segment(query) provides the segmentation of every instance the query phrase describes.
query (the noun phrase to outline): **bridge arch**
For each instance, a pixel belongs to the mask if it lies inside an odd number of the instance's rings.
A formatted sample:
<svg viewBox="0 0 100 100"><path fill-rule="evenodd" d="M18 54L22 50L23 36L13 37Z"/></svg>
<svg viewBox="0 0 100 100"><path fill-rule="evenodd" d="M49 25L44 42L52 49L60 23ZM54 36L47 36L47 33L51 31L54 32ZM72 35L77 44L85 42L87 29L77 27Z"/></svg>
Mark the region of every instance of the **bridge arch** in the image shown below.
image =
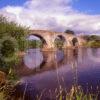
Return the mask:
<svg viewBox="0 0 100 100"><path fill-rule="evenodd" d="M44 40L44 37L38 34L30 34L26 37L28 38L32 36L33 36L34 40L33 38L34 41L36 37L37 39L38 37L38 41L39 39L42 43L42 48L45 48L47 46L47 42L45 38Z"/></svg>
<svg viewBox="0 0 100 100"><path fill-rule="evenodd" d="M66 38L61 34L60 36L60 34L56 36L55 35L54 42L55 47L59 46L64 47L64 45L66 42Z"/></svg>
<svg viewBox="0 0 100 100"><path fill-rule="evenodd" d="M78 41L77 37L74 37L71 42L71 45L74 46L78 46Z"/></svg>

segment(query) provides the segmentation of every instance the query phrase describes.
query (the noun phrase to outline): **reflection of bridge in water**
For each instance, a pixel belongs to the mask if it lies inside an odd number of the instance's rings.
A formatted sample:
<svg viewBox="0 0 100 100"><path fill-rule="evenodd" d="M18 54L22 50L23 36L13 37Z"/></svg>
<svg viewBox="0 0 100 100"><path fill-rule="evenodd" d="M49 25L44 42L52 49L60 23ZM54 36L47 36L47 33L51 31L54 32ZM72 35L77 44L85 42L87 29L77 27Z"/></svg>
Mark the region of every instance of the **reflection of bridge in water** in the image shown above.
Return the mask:
<svg viewBox="0 0 100 100"><path fill-rule="evenodd" d="M55 88L59 93L59 87L61 86L62 88L67 90L68 93L72 87L73 86L82 86L83 90L86 91L87 87L90 87L87 89L91 89L91 84L92 84L94 89L94 93L96 93L96 88L100 83L99 79L100 79L98 76L100 76L100 72L99 71L100 67L100 63L95 63L93 60L90 64L91 59L89 59L87 53L88 53L88 49L81 48L79 49L71 49L52 51L48 51L42 52L39 50L33 51L31 50L30 52L30 49L24 57L24 61L16 68L16 72L20 79L21 83L21 84L18 85L17 89L16 89L18 94L17 96L18 98L18 95L23 97L22 95L25 89L26 89L26 91L25 100L28 100L29 97L30 99L29 100L33 100L33 98L35 98L37 94L41 94L44 90L46 90L44 93L43 100L47 100L47 98L45 97L51 98L51 96L49 90L53 91L52 92L52 99L48 99L51 100L55 100L54 98L56 97ZM91 52L92 50L94 55L97 51L97 50L91 49ZM32 65L27 66L30 62L31 64ZM39 52L37 53L36 51L37 51ZM26 88L27 85L27 90ZM26 60L26 64L25 62ZM17 98L16 100L18 100ZM88 82L88 85L87 84Z"/></svg>
<svg viewBox="0 0 100 100"><path fill-rule="evenodd" d="M65 50L50 51L46 51L40 52L42 51L38 50L39 54L37 56L37 53L33 50L34 51L31 55L31 53L27 52L25 57L23 58L25 58L19 66L18 69L18 74L25 75L34 74L32 75L36 74L41 73L45 71L55 70L56 69L62 66L67 65L73 64L73 63L78 61L79 60L83 62L83 58L85 55L83 53L84 49L67 49ZM32 55L33 53L33 57L31 57ZM19 68L20 66L20 70Z"/></svg>

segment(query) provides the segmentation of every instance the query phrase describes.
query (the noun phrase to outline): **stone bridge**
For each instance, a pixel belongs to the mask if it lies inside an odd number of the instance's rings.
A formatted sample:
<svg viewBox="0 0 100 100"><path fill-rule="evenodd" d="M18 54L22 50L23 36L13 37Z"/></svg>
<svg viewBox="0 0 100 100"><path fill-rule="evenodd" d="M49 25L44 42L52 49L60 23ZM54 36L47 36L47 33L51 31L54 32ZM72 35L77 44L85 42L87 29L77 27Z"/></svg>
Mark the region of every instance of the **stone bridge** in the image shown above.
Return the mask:
<svg viewBox="0 0 100 100"><path fill-rule="evenodd" d="M45 30L32 30L30 31L28 36L32 35L37 37L41 39L39 40L41 40L43 44L43 48L55 48L55 43L54 43L57 38L61 38L59 39L64 40L63 47L64 48L76 46L82 46L85 41L81 36L78 36L70 34L58 32L54 32ZM74 41L75 40L77 41Z"/></svg>

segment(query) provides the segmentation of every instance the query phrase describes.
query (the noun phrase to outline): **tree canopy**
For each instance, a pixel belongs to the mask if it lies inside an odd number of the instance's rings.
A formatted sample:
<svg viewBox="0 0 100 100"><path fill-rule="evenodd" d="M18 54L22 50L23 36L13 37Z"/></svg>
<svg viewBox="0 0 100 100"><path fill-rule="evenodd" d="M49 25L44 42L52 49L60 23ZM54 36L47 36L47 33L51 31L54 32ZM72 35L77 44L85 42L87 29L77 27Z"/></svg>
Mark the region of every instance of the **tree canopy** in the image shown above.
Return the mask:
<svg viewBox="0 0 100 100"><path fill-rule="evenodd" d="M63 33L74 35L75 34L74 31L70 30L67 30Z"/></svg>
<svg viewBox="0 0 100 100"><path fill-rule="evenodd" d="M16 24L15 22L9 22L9 21L7 21L7 19L4 17L3 16L0 16L0 39L1 39L6 36L6 37L9 36L9 37L12 37L17 40L19 46L19 50L24 50L24 48L21 48L21 43L20 43L20 40L22 42L22 41L25 41L25 38L28 32L29 32L28 28L25 27L22 27L21 25ZM22 47L24 47L23 45ZM24 45L24 44L23 44Z"/></svg>

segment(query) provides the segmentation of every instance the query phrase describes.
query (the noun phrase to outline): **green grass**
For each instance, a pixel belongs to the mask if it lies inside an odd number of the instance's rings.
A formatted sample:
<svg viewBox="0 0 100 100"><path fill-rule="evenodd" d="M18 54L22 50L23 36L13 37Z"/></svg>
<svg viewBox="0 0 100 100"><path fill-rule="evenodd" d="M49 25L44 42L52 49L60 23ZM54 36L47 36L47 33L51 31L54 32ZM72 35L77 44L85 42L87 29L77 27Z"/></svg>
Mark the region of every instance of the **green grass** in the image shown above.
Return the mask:
<svg viewBox="0 0 100 100"><path fill-rule="evenodd" d="M66 100L97 100L97 95L93 94L90 93L86 94L81 90L76 90L72 87L71 91L69 92L71 93L66 93ZM59 100L63 100L63 94L61 93L58 99Z"/></svg>
<svg viewBox="0 0 100 100"><path fill-rule="evenodd" d="M83 92L82 88L80 88L79 86L78 87L74 87L72 86L72 89L70 90L70 92L67 92L66 89L64 89L60 87L60 88L55 90L55 93L53 93L51 92L52 90L49 90L51 93L50 94L54 95L55 94L56 94L55 97L53 98L54 100L99 100L97 98L98 97L98 94L87 93L86 94ZM37 99L36 100L41 100L44 94L45 95L45 90L44 91L42 91L40 95L37 95ZM50 95L49 96L50 96ZM52 97L51 97L52 98ZM54 99L55 98L55 99Z"/></svg>
<svg viewBox="0 0 100 100"><path fill-rule="evenodd" d="M73 88L69 91L71 92L67 92L65 88L64 90L61 86L59 89L55 89L55 94L56 92L55 99L56 100L99 100L97 99L98 95L96 94L89 93L85 94L82 89L83 88L77 87L71 87ZM11 98L9 100L13 100L11 94L14 90L13 91L13 87L14 85L10 83L9 83L5 85L3 89L0 89L0 100L8 100L8 98ZM35 100L41 100L45 93L47 92L51 92L50 95L51 93L54 94L52 91L53 90L45 91L45 89L40 93L42 94L35 96L38 98ZM21 97L17 98L17 100L24 100L25 98L25 94Z"/></svg>

